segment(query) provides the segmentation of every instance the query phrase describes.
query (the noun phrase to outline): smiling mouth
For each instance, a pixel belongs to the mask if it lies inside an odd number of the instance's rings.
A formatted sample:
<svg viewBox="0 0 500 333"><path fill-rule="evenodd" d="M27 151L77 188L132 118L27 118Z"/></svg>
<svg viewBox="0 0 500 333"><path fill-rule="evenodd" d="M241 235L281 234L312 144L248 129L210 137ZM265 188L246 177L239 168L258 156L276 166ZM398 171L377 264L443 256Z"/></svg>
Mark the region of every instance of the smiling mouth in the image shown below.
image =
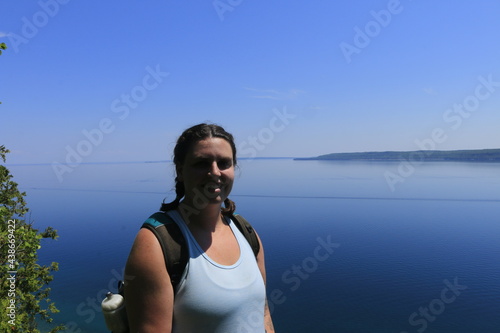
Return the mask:
<svg viewBox="0 0 500 333"><path fill-rule="evenodd" d="M222 184L212 183L208 183L210 184L206 184L205 187L206 191L211 194L218 194L221 192Z"/></svg>

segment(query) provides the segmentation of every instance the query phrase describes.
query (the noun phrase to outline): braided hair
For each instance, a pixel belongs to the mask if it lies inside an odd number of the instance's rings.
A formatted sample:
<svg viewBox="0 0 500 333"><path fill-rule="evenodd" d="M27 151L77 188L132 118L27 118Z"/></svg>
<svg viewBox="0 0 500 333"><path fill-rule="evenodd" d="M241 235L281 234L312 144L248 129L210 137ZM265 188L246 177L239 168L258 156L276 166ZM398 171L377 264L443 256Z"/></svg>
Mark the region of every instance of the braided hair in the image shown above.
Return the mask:
<svg viewBox="0 0 500 333"><path fill-rule="evenodd" d="M186 156L189 151L196 142L209 138L221 138L227 141L231 146L233 153L233 165L236 166L236 148L233 136L222 128L223 127L213 124L200 123L185 130L178 139L174 151L174 156L173 161L177 172L181 168L185 161ZM181 200L185 195L184 183L176 175L175 182L176 197L171 203L162 203L160 210L163 211L167 211L177 209ZM221 209L222 215L230 215L234 213L236 206L234 202L227 197L224 202L225 207Z"/></svg>

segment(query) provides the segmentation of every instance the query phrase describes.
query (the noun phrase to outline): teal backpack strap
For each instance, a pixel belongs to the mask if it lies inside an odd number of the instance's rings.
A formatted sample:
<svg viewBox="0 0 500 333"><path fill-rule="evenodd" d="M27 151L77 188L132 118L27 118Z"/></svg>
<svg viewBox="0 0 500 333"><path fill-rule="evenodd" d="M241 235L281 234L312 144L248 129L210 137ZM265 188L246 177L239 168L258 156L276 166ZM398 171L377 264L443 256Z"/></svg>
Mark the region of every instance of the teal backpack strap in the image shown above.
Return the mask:
<svg viewBox="0 0 500 333"><path fill-rule="evenodd" d="M234 223L243 235L247 240L251 247L255 256L257 257L260 250L260 245L255 231L249 222L245 218L238 214L234 214L231 216Z"/></svg>
<svg viewBox="0 0 500 333"><path fill-rule="evenodd" d="M187 245L183 235L180 229L170 216L164 212L157 212L149 217L143 224L141 228L146 228L153 232L157 238L161 246L164 256L167 270L171 279L172 285L175 291L177 286L180 281L189 258L189 255Z"/></svg>

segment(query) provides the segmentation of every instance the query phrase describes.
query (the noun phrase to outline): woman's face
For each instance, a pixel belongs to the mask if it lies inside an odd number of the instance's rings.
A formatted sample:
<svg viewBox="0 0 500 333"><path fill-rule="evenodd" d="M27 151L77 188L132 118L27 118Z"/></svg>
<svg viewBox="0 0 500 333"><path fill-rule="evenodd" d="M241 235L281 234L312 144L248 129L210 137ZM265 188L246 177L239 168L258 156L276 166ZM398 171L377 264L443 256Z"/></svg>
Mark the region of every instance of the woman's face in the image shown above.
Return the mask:
<svg viewBox="0 0 500 333"><path fill-rule="evenodd" d="M185 192L185 197L184 202L190 204L197 209L202 209L211 204L222 204L229 195L233 185L234 178L233 152L230 145L225 139L219 138L208 138L195 143L187 154L183 165L177 169L178 180L184 182Z"/></svg>

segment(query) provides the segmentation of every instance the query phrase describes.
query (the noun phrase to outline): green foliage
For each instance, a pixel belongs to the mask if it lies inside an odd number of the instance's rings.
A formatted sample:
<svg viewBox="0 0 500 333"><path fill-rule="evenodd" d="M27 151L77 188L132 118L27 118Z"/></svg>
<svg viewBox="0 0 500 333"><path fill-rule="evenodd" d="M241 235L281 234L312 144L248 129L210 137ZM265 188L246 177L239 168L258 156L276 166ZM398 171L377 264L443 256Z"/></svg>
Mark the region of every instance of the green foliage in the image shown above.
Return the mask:
<svg viewBox="0 0 500 333"><path fill-rule="evenodd" d="M49 298L50 290L47 286L53 279L52 272L58 271L58 264L54 262L47 266L38 264L38 251L41 247L40 243L43 238L57 239L57 231L49 226L44 232L40 232L24 219L24 215L28 212L24 198L26 194L18 190L18 184L12 180L12 176L9 171L4 165L0 165L0 275L2 276L0 292L0 332L28 332L39 333L37 322L42 321L52 323L51 315L59 311ZM5 163L8 151L2 144L0 148L0 157ZM64 330L63 324L52 328L51 333Z"/></svg>
<svg viewBox="0 0 500 333"><path fill-rule="evenodd" d="M7 47L5 43L0 43L0 56L2 53L2 51L7 49ZM1 105L1 101L0 103Z"/></svg>

